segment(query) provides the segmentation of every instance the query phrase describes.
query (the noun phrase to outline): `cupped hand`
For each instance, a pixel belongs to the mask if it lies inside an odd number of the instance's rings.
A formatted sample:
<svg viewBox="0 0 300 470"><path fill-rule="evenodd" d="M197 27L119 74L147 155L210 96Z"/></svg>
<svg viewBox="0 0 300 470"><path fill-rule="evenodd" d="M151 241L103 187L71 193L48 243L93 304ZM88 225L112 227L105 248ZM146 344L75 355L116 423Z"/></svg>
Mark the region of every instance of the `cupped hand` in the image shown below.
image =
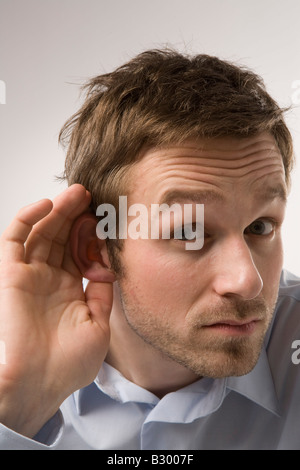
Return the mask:
<svg viewBox="0 0 300 470"><path fill-rule="evenodd" d="M84 292L82 282L82 275L72 259L70 241L71 228L75 220L83 213L87 211L90 203L90 195L83 186L77 184L68 188L52 202L46 199L21 209L2 236L0 242L0 343L1 347L0 366L0 422L20 433L32 437L57 410L64 399L74 391L90 383L95 377L106 355L109 343L109 318L112 305L112 283L90 282Z"/></svg>

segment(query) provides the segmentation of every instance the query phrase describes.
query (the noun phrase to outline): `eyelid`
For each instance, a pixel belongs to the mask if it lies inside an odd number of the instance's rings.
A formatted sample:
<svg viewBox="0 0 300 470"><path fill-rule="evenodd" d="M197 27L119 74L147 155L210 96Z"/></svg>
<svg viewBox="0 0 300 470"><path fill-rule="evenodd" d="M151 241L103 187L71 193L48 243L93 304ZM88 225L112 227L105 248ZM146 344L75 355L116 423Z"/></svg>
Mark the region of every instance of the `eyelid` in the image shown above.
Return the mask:
<svg viewBox="0 0 300 470"><path fill-rule="evenodd" d="M274 235L278 227L282 225L282 219L277 220L272 217L265 216L267 217L259 217L251 222L244 231L244 234L259 237L264 237L266 238ZM259 233L255 234L250 231L251 225L256 223L261 221L272 225L270 232L265 234L264 233L260 234ZM184 237L184 224L180 225L170 230L170 238L180 242L181 241L186 242L190 241ZM214 237L210 231L207 232L205 229L205 223L204 226L204 236L205 240L207 240ZM181 230L183 234L182 238L175 237L176 232L180 232ZM194 231L195 222L191 223L193 224L188 224L192 226Z"/></svg>
<svg viewBox="0 0 300 470"><path fill-rule="evenodd" d="M269 233L265 234L258 234L252 233L252 235L263 237L266 237L272 235L280 225L280 223L276 220L272 218L268 217L262 217L255 219L252 223L247 226L245 230L245 233L250 233L251 235L250 229L251 225L255 224L257 222L263 221L262 222L271 224L272 228L272 229Z"/></svg>

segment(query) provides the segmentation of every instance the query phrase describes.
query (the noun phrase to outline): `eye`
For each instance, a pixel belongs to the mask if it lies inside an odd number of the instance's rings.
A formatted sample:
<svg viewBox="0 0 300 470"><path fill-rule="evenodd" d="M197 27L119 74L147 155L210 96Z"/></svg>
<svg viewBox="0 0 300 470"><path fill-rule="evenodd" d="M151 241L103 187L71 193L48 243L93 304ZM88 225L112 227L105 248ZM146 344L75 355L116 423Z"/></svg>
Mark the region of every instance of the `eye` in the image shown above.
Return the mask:
<svg viewBox="0 0 300 470"><path fill-rule="evenodd" d="M200 236L203 226L198 223L194 223L190 224L187 224L183 226L180 226L174 229L173 233L171 234L171 238L180 239L178 240L187 241L194 240L195 238Z"/></svg>
<svg viewBox="0 0 300 470"><path fill-rule="evenodd" d="M169 238L172 238L185 241L186 239L184 228L185 227L181 226L174 229L173 233L171 233L171 237Z"/></svg>
<svg viewBox="0 0 300 470"><path fill-rule="evenodd" d="M257 219L246 228L245 233L250 234L261 236L265 236L269 235L273 233L276 225L274 221L269 220L265 219Z"/></svg>

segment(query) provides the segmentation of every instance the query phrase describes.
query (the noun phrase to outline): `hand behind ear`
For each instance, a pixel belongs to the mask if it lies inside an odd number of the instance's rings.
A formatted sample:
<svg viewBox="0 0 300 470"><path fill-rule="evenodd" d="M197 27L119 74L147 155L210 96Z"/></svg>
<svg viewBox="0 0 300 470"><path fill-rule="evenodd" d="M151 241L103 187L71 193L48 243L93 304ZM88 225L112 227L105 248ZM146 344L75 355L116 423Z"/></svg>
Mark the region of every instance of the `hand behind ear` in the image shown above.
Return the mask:
<svg viewBox="0 0 300 470"><path fill-rule="evenodd" d="M107 353L110 338L109 321L113 296L112 282L114 277L107 267L106 248L100 244L97 252L95 245L95 220L91 214L80 215L87 211L90 203L90 194L80 185L73 185L52 201L44 200L21 210L1 237L0 290L0 336L2 348L0 367L0 422L14 430L29 437L33 437L55 413L61 404L71 393L93 381ZM82 285L82 275L91 280L85 292Z"/></svg>

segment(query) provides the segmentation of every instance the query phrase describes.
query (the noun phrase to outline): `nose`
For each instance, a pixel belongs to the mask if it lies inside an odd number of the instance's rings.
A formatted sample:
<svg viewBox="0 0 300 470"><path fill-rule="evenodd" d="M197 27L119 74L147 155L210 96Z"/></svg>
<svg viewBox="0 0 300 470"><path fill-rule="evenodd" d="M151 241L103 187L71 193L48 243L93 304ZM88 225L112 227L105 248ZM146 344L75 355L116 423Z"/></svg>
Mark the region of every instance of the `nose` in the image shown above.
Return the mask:
<svg viewBox="0 0 300 470"><path fill-rule="evenodd" d="M249 300L253 299L259 295L263 287L263 282L261 277L254 262L251 251L243 238L234 238L227 240L220 246L214 262L214 289L217 294L221 296L239 296L245 300Z"/></svg>

